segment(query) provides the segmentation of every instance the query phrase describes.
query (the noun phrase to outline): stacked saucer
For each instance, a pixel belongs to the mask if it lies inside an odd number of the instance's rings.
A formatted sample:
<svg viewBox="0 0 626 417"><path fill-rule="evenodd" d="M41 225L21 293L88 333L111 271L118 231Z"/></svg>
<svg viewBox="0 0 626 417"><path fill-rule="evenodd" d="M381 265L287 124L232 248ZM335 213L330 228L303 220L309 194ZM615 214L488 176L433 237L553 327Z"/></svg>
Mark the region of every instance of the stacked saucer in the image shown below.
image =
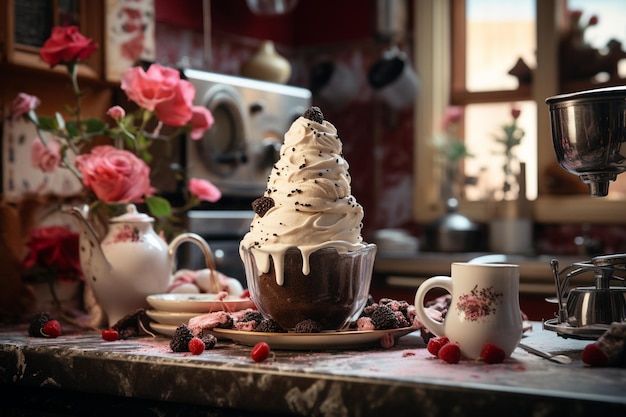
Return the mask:
<svg viewBox="0 0 626 417"><path fill-rule="evenodd" d="M198 293L167 293L147 296L147 301L153 309L145 311L149 317L155 321L149 325L154 331L167 336L172 336L179 325L183 324L187 324L190 318L200 315L217 311L227 311L232 312L254 307L253 302L248 298L243 298L236 296L228 296L221 298L218 294Z"/></svg>

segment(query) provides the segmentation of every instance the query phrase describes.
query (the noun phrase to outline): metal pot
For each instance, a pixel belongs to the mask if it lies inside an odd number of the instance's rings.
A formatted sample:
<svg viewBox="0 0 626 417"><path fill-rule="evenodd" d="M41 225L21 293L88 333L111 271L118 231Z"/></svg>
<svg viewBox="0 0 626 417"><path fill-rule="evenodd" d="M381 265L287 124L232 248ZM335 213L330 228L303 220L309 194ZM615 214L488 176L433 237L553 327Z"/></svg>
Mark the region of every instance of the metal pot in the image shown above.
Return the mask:
<svg viewBox="0 0 626 417"><path fill-rule="evenodd" d="M447 201L447 213L426 227L425 234L428 250L442 252L476 252L484 249L483 231L479 225L468 218L457 212L458 203L457 200L452 198Z"/></svg>

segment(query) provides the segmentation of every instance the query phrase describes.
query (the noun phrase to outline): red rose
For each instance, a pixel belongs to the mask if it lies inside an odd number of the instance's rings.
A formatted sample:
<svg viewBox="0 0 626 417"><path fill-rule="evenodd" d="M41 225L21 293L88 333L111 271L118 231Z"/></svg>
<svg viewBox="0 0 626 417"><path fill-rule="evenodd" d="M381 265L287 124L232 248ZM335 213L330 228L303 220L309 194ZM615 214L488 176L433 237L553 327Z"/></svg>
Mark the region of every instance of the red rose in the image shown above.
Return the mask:
<svg viewBox="0 0 626 417"><path fill-rule="evenodd" d="M67 63L75 61L82 61L89 57L94 52L98 45L91 39L84 36L79 32L77 26L68 26L64 27L53 27L51 36L44 44L40 50L40 55L42 59L52 67L60 63Z"/></svg>
<svg viewBox="0 0 626 417"><path fill-rule="evenodd" d="M42 227L32 230L27 245L29 252L23 263L26 268L37 267L54 268L60 280L71 281L82 278L79 257L79 235L65 227L57 226L50 226L46 227Z"/></svg>
<svg viewBox="0 0 626 417"><path fill-rule="evenodd" d="M109 145L95 147L90 154L84 154L76 157L76 167L82 173L84 186L93 191L100 200L109 203L122 202L126 203L142 201L143 196L151 195L154 191L150 184L150 167L131 152L119 149Z"/></svg>

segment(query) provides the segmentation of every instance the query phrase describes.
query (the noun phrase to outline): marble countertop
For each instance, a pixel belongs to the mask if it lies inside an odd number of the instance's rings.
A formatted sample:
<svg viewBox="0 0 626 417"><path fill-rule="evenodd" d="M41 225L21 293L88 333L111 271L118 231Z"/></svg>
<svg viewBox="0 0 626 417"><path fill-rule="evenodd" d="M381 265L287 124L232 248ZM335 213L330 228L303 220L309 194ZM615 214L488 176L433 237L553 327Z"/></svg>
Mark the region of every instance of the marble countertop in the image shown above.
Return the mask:
<svg viewBox="0 0 626 417"><path fill-rule="evenodd" d="M492 415L495 410L508 410L506 414L551 416L626 415L626 369L586 367L580 360L581 349L590 341L563 338L542 328L541 323L534 323L533 330L523 338L526 344L555 353L566 353L574 359L570 365L556 364L518 349L502 364L488 365L478 361L463 361L458 364L447 364L429 355L418 331L401 337L395 347L385 350L377 342L366 348L334 350L275 350L275 359L256 364L250 358L250 347L220 340L215 348L197 356L170 352L168 336L145 337L109 342L103 340L98 332L69 332L55 339L27 337L25 328L0 328L0 386L5 398L12 399L15 408L34 401L52 408L56 401L68 414L96 401L99 408L111 403L115 413L141 406L144 415L176 415L181 410L212 410L212 415L284 415L323 416L424 414L434 416ZM11 407L11 400L6 401L4 407Z"/></svg>

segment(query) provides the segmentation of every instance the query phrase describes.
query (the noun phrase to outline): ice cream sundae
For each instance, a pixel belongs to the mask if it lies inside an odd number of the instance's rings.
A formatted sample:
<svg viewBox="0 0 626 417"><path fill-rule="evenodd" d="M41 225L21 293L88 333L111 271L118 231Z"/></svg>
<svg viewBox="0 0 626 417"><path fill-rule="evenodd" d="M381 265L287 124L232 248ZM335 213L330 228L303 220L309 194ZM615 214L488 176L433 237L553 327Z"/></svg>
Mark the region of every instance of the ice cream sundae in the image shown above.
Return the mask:
<svg viewBox="0 0 626 417"><path fill-rule="evenodd" d="M256 214L247 233L241 241L240 253L245 265L248 285L252 299L263 314L275 320L285 329L292 329L302 320L315 320L324 329L336 330L344 327L361 312L367 301L376 246L364 243L361 236L363 209L351 193L351 182L347 163L342 154L342 143L334 126L324 118L318 107L312 107L296 120L285 135L279 158L271 171L264 195L252 203Z"/></svg>

